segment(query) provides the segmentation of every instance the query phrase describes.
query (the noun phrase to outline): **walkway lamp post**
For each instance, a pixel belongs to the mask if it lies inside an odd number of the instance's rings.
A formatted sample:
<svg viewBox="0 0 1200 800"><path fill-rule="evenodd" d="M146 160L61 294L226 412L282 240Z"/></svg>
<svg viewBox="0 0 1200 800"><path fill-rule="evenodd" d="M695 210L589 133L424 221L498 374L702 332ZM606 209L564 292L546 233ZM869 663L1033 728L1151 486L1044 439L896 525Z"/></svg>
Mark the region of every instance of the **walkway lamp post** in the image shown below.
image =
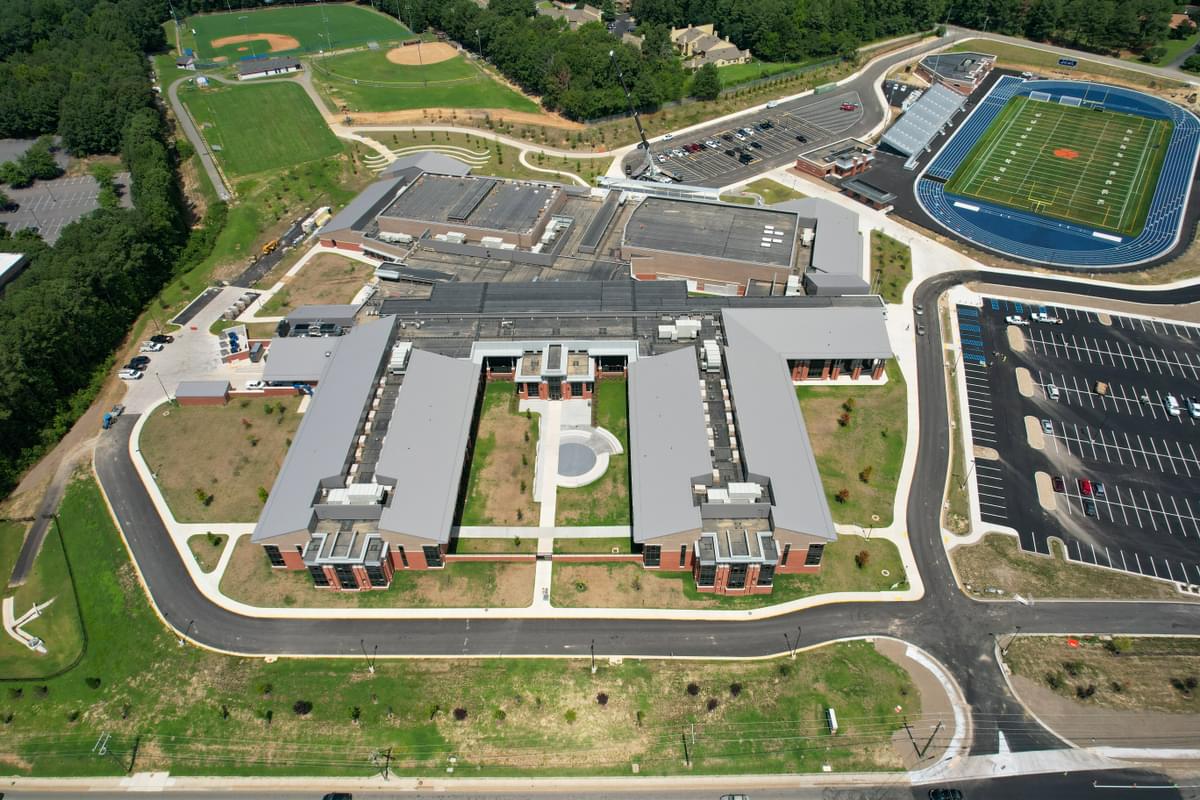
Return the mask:
<svg viewBox="0 0 1200 800"><path fill-rule="evenodd" d="M365 640L360 638L360 647L363 653L365 661L366 661L369 674L374 674L375 670L374 661L374 656L377 655L378 648L378 644L374 645L372 656L368 656L365 646Z"/></svg>

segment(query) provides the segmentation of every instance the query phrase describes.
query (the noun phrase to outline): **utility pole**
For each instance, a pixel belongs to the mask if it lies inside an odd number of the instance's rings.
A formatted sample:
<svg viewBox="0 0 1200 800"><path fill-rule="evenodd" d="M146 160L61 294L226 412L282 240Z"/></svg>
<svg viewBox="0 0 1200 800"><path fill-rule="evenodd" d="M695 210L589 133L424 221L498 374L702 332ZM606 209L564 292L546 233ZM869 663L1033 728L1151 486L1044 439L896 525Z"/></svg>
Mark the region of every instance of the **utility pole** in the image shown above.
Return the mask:
<svg viewBox="0 0 1200 800"><path fill-rule="evenodd" d="M165 385L162 380L157 370L156 370L154 374L159 383L162 390L164 394L164 397L168 403L171 403L171 398L165 387Z"/></svg>
<svg viewBox="0 0 1200 800"><path fill-rule="evenodd" d="M369 674L374 674L375 668L372 657L368 655L365 646L365 640L360 638L360 646L367 664ZM378 644L375 644L373 652L377 655Z"/></svg>
<svg viewBox="0 0 1200 800"><path fill-rule="evenodd" d="M1002 658L1006 658L1009 649L1021 631L1021 626L1017 625L1014 633L1010 638L1007 644L1001 648L1001 654Z"/></svg>
<svg viewBox="0 0 1200 800"><path fill-rule="evenodd" d="M597 670L595 659L595 643L593 638L590 645L591 661L591 673L595 674Z"/></svg>
<svg viewBox="0 0 1200 800"><path fill-rule="evenodd" d="M683 731L681 734L685 758L685 765L689 767L691 766L691 762L688 741L687 732Z"/></svg>
<svg viewBox="0 0 1200 800"><path fill-rule="evenodd" d="M928 740L919 752L919 757L923 759L925 755L942 726L942 721L938 720L936 725Z"/></svg>
<svg viewBox="0 0 1200 800"><path fill-rule="evenodd" d="M903 726L918 758L922 758L922 752L914 737L906 716L903 721Z"/></svg>
<svg viewBox="0 0 1200 800"><path fill-rule="evenodd" d="M385 763L383 773L383 777L385 781L389 779L390 765L392 758L393 747L389 746L385 755L384 754Z"/></svg>

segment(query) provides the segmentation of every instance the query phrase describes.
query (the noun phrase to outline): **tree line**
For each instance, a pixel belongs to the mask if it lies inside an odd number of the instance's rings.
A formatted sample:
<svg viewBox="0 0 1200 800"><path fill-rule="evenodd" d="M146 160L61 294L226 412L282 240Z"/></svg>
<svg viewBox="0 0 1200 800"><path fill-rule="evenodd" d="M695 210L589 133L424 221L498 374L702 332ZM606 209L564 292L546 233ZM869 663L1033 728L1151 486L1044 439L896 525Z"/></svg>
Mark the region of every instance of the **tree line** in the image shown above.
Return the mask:
<svg viewBox="0 0 1200 800"><path fill-rule="evenodd" d="M188 226L164 119L154 104L144 50L163 46L160 22L167 12L157 0L7 0L0 23L0 136L36 136L57 133L73 154L119 153L131 176L132 209L117 208L110 202L65 228L53 247L29 231L0 231L0 250L25 252L30 266L0 295L0 493L10 489L24 469L57 441L92 400L130 326L188 252ZM10 80L15 74L29 77L25 82Z"/></svg>

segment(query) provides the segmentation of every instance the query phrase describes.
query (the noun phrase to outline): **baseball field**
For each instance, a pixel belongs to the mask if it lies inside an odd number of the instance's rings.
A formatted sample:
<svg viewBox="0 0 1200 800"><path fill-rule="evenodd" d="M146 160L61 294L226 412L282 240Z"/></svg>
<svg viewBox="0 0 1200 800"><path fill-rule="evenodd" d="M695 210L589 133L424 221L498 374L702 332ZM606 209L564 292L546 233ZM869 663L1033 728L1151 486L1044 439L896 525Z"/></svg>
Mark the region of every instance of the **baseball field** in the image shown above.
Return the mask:
<svg viewBox="0 0 1200 800"><path fill-rule="evenodd" d="M300 5L193 16L184 22L186 47L188 39L194 42L197 55L203 59L234 61L247 57L302 51L320 51L360 45L370 42L394 42L411 38L412 34L393 18L364 7L348 4Z"/></svg>

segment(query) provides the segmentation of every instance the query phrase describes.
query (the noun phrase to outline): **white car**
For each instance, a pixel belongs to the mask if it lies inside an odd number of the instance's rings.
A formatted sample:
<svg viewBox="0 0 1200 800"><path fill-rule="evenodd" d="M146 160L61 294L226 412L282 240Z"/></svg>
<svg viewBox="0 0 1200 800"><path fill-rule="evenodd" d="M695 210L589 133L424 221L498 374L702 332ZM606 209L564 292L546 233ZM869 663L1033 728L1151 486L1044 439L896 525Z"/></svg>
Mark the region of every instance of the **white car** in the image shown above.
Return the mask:
<svg viewBox="0 0 1200 800"><path fill-rule="evenodd" d="M261 380L250 380L245 385L245 390L257 390L264 389L267 385L265 381Z"/></svg>
<svg viewBox="0 0 1200 800"><path fill-rule="evenodd" d="M733 133L737 140L742 141L746 141L746 137L741 131Z"/></svg>
<svg viewBox="0 0 1200 800"><path fill-rule="evenodd" d="M139 346L139 351L143 353L152 352L157 352L161 351L165 348L162 344L150 341L145 341Z"/></svg>
<svg viewBox="0 0 1200 800"><path fill-rule="evenodd" d="M674 133L666 133L661 137L661 141L671 141L674 137Z"/></svg>
<svg viewBox="0 0 1200 800"><path fill-rule="evenodd" d="M1193 397L1186 400L1189 413L1192 418L1200 418L1200 399Z"/></svg>
<svg viewBox="0 0 1200 800"><path fill-rule="evenodd" d="M1164 398L1164 405L1166 410L1170 416L1180 416L1182 412L1181 406L1173 394L1167 394Z"/></svg>
<svg viewBox="0 0 1200 800"><path fill-rule="evenodd" d="M1046 324L1053 324L1060 325L1064 323L1060 318L1041 312L1033 312L1030 316L1035 321Z"/></svg>
<svg viewBox="0 0 1200 800"><path fill-rule="evenodd" d="M1009 315L1005 317L1005 321L1009 324L1021 326L1027 326L1031 323L1023 317L1019 315Z"/></svg>
<svg viewBox="0 0 1200 800"><path fill-rule="evenodd" d="M767 101L766 108L769 109L773 109L779 105L779 101L775 100Z"/></svg>
<svg viewBox="0 0 1200 800"><path fill-rule="evenodd" d="M1060 395L1059 390L1055 384L1049 384L1044 388L1049 399L1056 401L1059 399Z"/></svg>
<svg viewBox="0 0 1200 800"><path fill-rule="evenodd" d="M120 379L130 381L135 380L139 380L143 377L143 373L139 370L129 369L121 369L118 375Z"/></svg>
<svg viewBox="0 0 1200 800"><path fill-rule="evenodd" d="M705 141L705 145L711 149L719 149L720 145L716 140L710 139Z"/></svg>

